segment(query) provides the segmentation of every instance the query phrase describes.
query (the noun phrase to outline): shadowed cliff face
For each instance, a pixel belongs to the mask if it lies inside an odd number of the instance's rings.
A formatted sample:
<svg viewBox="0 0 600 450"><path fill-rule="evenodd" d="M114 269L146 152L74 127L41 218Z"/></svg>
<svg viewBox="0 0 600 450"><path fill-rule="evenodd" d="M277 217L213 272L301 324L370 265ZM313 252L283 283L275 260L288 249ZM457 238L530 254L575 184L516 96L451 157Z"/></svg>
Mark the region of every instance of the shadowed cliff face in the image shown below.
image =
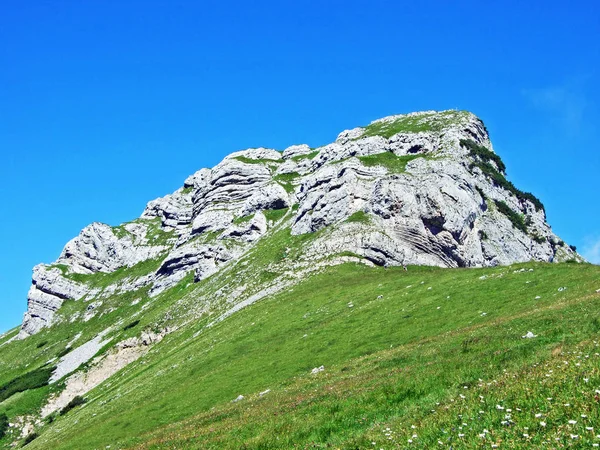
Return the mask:
<svg viewBox="0 0 600 450"><path fill-rule="evenodd" d="M383 118L365 127L342 132L335 142L315 150L300 144L282 152L261 148L233 153L213 169L203 169L188 178L177 192L149 202L140 218L116 228L94 222L67 244L58 260L53 265L38 265L35 269L20 337L27 337L52 324L64 300L102 301L105 296L118 292L144 289L151 298L175 285L192 272L198 282L228 267L278 231L285 230L291 245L272 266L273 277L256 281L255 290L231 286L232 311L292 284L314 269L353 258L371 265L429 265L445 267L473 267L503 265L531 260L553 262L581 258L550 231L541 202L529 194L521 192L507 180L504 165L494 151L483 123L469 112L447 111L417 113ZM288 257L294 245L300 245L295 259ZM88 281L102 276L102 287Z"/></svg>

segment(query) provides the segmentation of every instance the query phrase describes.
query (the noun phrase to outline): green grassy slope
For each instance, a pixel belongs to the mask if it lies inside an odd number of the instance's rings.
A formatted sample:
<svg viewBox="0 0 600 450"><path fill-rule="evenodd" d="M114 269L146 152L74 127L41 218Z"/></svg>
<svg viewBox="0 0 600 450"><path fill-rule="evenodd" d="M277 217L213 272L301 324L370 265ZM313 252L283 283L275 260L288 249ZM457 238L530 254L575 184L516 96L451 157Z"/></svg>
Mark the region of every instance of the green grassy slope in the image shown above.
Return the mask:
<svg viewBox="0 0 600 450"><path fill-rule="evenodd" d="M500 444L502 448L522 448L551 440L551 446L589 446L600 441L599 432L585 427L600 427L596 390L600 388L600 359L596 342L600 337L600 267L589 265L532 263L487 269L448 269L409 267L408 272L350 264L330 268L285 292L257 303L206 329L207 317L189 324L168 336L147 355L87 395L88 402L40 429L39 436L26 447L43 449L130 448L341 448L477 448ZM16 348L31 350L49 333L17 343ZM171 294L154 302L155 318L176 296ZM0 362L15 352L10 345L0 349ZM313 376L310 370L323 364L326 370ZM538 337L531 339L522 338L529 330ZM33 358L38 366L46 357ZM239 395L246 397L238 402L231 402ZM89 327L102 328L92 320ZM183 284L179 296L188 292Z"/></svg>

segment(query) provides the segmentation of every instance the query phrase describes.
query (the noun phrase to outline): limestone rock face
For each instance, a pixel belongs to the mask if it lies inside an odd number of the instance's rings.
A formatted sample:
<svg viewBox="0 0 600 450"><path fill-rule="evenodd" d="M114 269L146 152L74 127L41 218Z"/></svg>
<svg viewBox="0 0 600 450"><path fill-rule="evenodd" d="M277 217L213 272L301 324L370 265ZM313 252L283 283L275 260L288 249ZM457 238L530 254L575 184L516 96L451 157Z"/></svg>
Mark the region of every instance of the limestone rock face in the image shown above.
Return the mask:
<svg viewBox="0 0 600 450"><path fill-rule="evenodd" d="M232 311L296 282L316 267L359 260L369 264L388 265L414 264L447 267L474 267L502 265L531 260L554 262L582 258L554 234L546 221L544 209L535 197L517 190L505 178L504 166L495 154L483 121L465 111L429 111L388 117L340 133L334 142L313 150L307 145L290 146L282 152L261 147L232 153L213 169L201 169L186 179L181 189L148 203L140 218L116 228L94 222L68 243L53 266L36 266L20 337L25 337L52 323L64 300L98 300L89 305L102 305L102 298L115 293L148 287L148 295L155 296L181 282L203 281L249 254L260 242L283 229L293 237L315 233L303 249L303 259L295 263L286 261L287 250L278 256L268 275L287 274L252 293L245 285L232 288L227 301L235 303ZM75 281L74 273L91 277L133 268L134 275L99 291L90 284Z"/></svg>
<svg viewBox="0 0 600 450"><path fill-rule="evenodd" d="M20 333L21 338L34 334L44 327L52 324L53 318L55 313L62 305L65 300L72 300L81 298L90 291L87 287L63 277L60 269L56 268L51 268L41 263L34 268L32 283L28 295L28 309L24 317Z"/></svg>
<svg viewBox="0 0 600 450"><path fill-rule="evenodd" d="M295 145L289 147L284 150L282 155L283 159L288 159L300 156L309 154L312 150L309 146L305 144Z"/></svg>
<svg viewBox="0 0 600 450"><path fill-rule="evenodd" d="M187 179L185 183L192 183L172 194L149 202L141 217L146 218L160 217L162 223L164 227L179 228L185 227L191 223L192 215L192 198L191 194L196 179Z"/></svg>
<svg viewBox="0 0 600 450"><path fill-rule="evenodd" d="M76 273L111 272L123 266L132 266L142 261L156 257L164 249L160 246L145 245L137 240L135 234L127 232L122 236L117 236L113 227L100 223L93 223L82 230L79 236L73 239L66 245L57 261L60 264L66 264ZM137 231L136 227L130 228Z"/></svg>

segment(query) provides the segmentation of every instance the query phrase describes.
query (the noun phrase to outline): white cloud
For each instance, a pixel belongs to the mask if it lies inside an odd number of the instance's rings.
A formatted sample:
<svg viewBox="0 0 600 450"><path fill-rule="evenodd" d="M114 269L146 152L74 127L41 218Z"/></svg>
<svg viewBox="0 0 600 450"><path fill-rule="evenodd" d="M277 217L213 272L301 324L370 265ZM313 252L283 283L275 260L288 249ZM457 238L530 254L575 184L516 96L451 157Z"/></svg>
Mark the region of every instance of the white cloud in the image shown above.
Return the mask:
<svg viewBox="0 0 600 450"><path fill-rule="evenodd" d="M600 236L595 238L590 238L586 239L586 242L583 249L581 253L584 258L590 262L596 264L600 264Z"/></svg>

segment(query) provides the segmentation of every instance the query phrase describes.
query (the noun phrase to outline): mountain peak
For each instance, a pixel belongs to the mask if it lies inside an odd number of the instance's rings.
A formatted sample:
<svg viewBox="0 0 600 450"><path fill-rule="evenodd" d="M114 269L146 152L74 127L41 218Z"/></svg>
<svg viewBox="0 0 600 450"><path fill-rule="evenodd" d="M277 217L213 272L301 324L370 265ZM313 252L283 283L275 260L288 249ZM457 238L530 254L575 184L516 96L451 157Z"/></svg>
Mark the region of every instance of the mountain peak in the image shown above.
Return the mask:
<svg viewBox="0 0 600 450"><path fill-rule="evenodd" d="M504 162L494 152L484 123L468 111L417 112L380 118L363 127L342 131L333 143L317 148L297 144L281 152L263 147L234 152L212 169L202 169L190 176L176 192L148 203L140 218L117 227L93 223L67 244L55 264L36 266L28 299L28 307L20 337L29 336L54 323L64 300L101 301L103 293L144 290L151 298L173 287L189 275L198 282L245 259L282 232L287 238L285 254L296 253L295 259L285 258L271 264L272 279L232 294L232 310L292 284L322 266L352 260L363 263L388 266L413 264L447 267L476 267L502 265L527 261L560 261L582 259L550 230L542 204L534 195L520 191L506 178ZM82 320L95 314L94 309L86 315L59 320ZM118 275L129 272L135 273L124 278ZM97 279L105 277L101 289Z"/></svg>

